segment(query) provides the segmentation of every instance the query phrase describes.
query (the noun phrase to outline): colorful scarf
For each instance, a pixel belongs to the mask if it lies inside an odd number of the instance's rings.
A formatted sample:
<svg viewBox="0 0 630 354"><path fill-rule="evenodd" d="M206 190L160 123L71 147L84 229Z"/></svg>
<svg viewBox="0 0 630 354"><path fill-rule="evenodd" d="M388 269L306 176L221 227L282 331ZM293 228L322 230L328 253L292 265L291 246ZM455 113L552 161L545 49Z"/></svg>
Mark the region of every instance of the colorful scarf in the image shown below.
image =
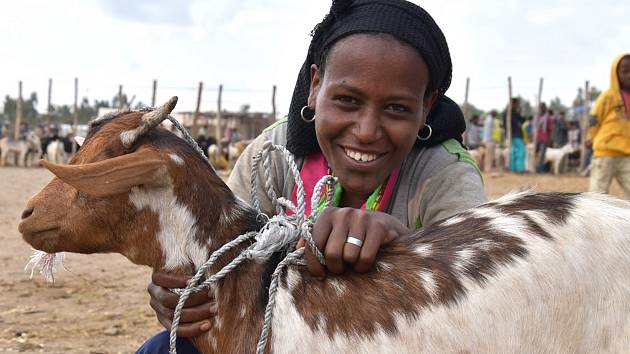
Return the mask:
<svg viewBox="0 0 630 354"><path fill-rule="evenodd" d="M300 173L307 196L306 199L305 214L311 215L311 197L313 189L319 180L325 175L330 174L330 169L324 155L320 152L316 152L306 157ZM384 183L378 186L363 204L360 209L373 210L384 212L393 194L393 191L396 183L399 167L397 167L390 175ZM333 207L338 207L340 203L343 192L340 184L336 184L332 204ZM291 201L297 205L297 186L294 186L291 196ZM327 194L324 190L318 208L323 208L324 202Z"/></svg>

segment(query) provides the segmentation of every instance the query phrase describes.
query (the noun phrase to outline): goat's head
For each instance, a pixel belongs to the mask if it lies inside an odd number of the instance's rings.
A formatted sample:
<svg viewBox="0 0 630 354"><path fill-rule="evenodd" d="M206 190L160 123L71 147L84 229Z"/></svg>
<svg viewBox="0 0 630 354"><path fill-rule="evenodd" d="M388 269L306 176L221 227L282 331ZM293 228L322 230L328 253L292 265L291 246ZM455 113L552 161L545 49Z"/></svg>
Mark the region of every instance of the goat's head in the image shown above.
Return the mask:
<svg viewBox="0 0 630 354"><path fill-rule="evenodd" d="M90 123L90 130L82 146L69 165L59 165L43 161L43 165L57 176L28 202L19 227L24 239L35 248L48 252L64 251L81 253L114 252L120 253L136 263L167 269L198 267L206 258L214 243L222 243L217 238L230 236L217 234L227 223L236 221L233 214L226 215L226 211L238 210L239 203L231 192L198 153L182 139L158 126L174 108L178 98L174 97L163 106L150 112L128 112L99 118Z"/></svg>

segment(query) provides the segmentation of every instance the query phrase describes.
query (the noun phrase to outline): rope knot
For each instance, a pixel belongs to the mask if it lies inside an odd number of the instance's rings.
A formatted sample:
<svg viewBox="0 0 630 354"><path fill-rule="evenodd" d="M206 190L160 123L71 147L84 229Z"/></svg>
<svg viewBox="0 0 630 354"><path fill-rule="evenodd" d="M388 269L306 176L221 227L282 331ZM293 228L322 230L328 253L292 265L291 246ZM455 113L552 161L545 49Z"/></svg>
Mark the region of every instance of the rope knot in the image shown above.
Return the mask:
<svg viewBox="0 0 630 354"><path fill-rule="evenodd" d="M300 231L294 221L284 215L276 215L271 218L263 227L255 237L256 242L248 252L248 258L255 259L260 261L268 259L274 253L288 246L293 248L299 239Z"/></svg>

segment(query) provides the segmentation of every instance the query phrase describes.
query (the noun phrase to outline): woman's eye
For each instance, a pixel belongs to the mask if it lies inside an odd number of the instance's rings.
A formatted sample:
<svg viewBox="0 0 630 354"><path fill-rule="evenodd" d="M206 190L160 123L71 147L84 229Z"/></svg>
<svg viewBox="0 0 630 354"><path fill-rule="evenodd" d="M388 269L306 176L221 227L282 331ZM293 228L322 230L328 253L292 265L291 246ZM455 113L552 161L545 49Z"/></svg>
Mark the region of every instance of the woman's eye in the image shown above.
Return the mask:
<svg viewBox="0 0 630 354"><path fill-rule="evenodd" d="M338 101L345 104L350 104L354 105L358 104L358 100L353 97L349 96L341 95L339 95L332 98L336 101Z"/></svg>
<svg viewBox="0 0 630 354"><path fill-rule="evenodd" d="M389 110L398 113L403 113L410 112L410 109L407 107L403 105L397 104L391 104L387 106L388 111Z"/></svg>

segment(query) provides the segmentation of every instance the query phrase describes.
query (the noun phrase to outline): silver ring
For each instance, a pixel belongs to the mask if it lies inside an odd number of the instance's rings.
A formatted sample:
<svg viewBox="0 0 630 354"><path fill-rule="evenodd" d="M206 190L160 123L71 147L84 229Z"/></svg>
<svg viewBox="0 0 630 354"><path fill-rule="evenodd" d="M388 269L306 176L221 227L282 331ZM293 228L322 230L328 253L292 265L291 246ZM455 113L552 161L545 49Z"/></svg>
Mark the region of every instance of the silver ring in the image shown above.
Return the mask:
<svg viewBox="0 0 630 354"><path fill-rule="evenodd" d="M349 243L359 247L359 248L362 247L363 243L363 241L357 238L350 236L348 236L346 240L346 243Z"/></svg>

